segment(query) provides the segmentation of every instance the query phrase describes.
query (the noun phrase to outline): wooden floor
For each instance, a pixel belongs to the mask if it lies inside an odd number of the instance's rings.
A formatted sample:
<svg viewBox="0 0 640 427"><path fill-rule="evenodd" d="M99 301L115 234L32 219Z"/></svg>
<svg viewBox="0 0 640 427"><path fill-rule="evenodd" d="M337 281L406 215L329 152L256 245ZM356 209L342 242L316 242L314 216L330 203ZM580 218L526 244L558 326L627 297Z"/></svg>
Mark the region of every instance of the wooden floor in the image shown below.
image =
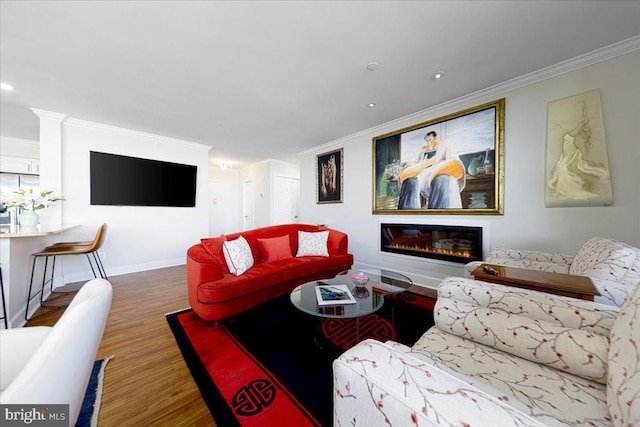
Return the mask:
<svg viewBox="0 0 640 427"><path fill-rule="evenodd" d="M99 427L122 426L216 426L185 363L165 318L165 314L188 307L185 265L138 273L110 277L114 292L113 301L104 335L97 358L115 355L106 368L103 396L99 419ZM27 326L42 325L53 325L62 313L61 309L28 321ZM63 298L71 299L72 295Z"/></svg>

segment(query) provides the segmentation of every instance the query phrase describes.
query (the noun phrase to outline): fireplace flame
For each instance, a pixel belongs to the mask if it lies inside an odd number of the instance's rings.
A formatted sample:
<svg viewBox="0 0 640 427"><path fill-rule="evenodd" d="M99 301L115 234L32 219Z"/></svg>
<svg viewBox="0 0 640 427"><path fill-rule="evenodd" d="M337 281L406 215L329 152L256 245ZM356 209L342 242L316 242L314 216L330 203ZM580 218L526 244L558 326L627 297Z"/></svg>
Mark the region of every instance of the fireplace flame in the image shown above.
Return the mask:
<svg viewBox="0 0 640 427"><path fill-rule="evenodd" d="M415 245L407 244L400 244L393 242L385 247L392 249L412 251L426 253L435 253L445 255L460 257L471 258L471 250L448 248L434 248L422 247L416 244Z"/></svg>

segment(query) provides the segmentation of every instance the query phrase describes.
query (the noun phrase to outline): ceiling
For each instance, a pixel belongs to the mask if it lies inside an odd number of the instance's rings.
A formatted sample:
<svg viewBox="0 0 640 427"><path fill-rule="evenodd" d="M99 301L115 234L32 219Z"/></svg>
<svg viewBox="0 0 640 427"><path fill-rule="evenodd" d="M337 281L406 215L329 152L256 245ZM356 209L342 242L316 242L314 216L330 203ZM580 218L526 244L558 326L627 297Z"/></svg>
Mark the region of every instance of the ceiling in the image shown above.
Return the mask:
<svg viewBox="0 0 640 427"><path fill-rule="evenodd" d="M296 153L544 68L640 34L640 1L188 1L0 1L0 80L14 86L15 91L0 93L0 135L37 141L39 123L29 107L62 113L75 118L211 145L211 158L233 160L239 167L267 158L297 162ZM430 78L438 70L445 74L440 80ZM379 64L372 72L366 68L371 61Z"/></svg>

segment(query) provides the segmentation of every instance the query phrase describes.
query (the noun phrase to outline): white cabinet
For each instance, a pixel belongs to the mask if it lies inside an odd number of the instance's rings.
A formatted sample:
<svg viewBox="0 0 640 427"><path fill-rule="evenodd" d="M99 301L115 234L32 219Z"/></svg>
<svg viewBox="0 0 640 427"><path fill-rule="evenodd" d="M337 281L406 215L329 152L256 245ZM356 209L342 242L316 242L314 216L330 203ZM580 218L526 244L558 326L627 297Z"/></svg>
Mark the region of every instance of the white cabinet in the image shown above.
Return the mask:
<svg viewBox="0 0 640 427"><path fill-rule="evenodd" d="M0 156L0 172L14 173L27 174L31 174L38 175L40 163L38 159L10 156Z"/></svg>

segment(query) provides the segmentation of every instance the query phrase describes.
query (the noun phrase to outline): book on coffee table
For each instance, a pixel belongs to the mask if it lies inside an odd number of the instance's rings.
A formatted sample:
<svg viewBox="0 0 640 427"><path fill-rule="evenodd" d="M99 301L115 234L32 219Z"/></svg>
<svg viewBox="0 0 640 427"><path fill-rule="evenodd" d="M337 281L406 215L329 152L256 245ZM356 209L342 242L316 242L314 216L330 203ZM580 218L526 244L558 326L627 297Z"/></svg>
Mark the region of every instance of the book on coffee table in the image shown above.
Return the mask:
<svg viewBox="0 0 640 427"><path fill-rule="evenodd" d="M346 285L334 285L320 284L315 288L318 304L322 306L328 305L349 304L356 303L356 301Z"/></svg>

